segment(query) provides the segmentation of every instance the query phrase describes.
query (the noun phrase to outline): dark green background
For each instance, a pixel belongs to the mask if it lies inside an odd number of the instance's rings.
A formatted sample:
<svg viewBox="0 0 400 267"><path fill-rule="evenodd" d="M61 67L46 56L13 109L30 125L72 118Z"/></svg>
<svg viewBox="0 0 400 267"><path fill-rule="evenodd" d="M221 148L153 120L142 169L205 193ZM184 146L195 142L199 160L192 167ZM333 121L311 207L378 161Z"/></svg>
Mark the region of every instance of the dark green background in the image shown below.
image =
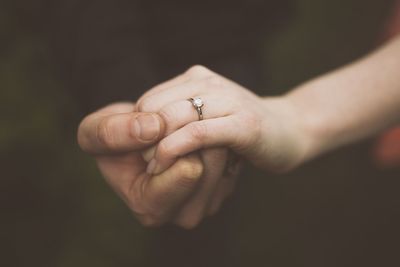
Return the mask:
<svg viewBox="0 0 400 267"><path fill-rule="evenodd" d="M289 174L279 176L262 173L248 167L242 176L236 193L219 214L205 222L194 231L186 231L170 226L159 229L145 229L138 224L125 206L103 181L92 159L80 152L75 139L76 126L87 111L79 107L76 97L70 94L68 86L55 70L59 64L49 51L47 39L31 28L25 17L35 18L30 12L37 12L42 6L26 1L4 2L0 1L0 125L0 266L94 266L98 267L119 266L316 266L400 266L399 252L400 222L400 170L377 170L370 161L371 140L342 149L318 159ZM285 25L265 40L265 56L264 61L269 79L263 94L279 94L310 78L346 63L366 53L375 47L391 9L391 1L355 0L339 1L298 0L293 2L292 15Z"/></svg>

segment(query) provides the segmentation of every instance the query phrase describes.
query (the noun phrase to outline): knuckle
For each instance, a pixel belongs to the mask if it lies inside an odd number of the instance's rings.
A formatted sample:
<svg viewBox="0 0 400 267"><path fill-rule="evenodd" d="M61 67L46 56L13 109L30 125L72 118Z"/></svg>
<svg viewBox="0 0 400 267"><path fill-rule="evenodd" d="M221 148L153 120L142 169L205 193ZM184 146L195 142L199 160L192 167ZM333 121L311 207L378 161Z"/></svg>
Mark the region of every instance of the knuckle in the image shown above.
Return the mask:
<svg viewBox="0 0 400 267"><path fill-rule="evenodd" d="M149 98L150 97L146 97L146 98L139 99L137 103L137 110L140 112L152 112L153 110L152 103Z"/></svg>
<svg viewBox="0 0 400 267"><path fill-rule="evenodd" d="M143 183L139 185L136 184L138 184L137 180L134 184L134 186L130 186L129 191L126 193L127 203L131 210L136 214L145 214L148 212L147 211L143 204L144 187Z"/></svg>
<svg viewBox="0 0 400 267"><path fill-rule="evenodd" d="M210 75L212 76L208 76L205 80L205 83L209 86L218 89L225 88L225 83L223 78L218 75Z"/></svg>
<svg viewBox="0 0 400 267"><path fill-rule="evenodd" d="M189 189L194 188L199 180L198 178L200 177L196 176L187 176L183 175L180 179L177 180L176 185L176 186L180 188Z"/></svg>
<svg viewBox="0 0 400 267"><path fill-rule="evenodd" d="M184 73L187 75L187 76L195 78L204 77L202 76L208 75L212 72L207 68L201 65L195 65L191 67Z"/></svg>
<svg viewBox="0 0 400 267"><path fill-rule="evenodd" d="M196 140L200 140L204 139L207 135L207 128L206 124L202 121L201 121L194 123L190 124L189 131L191 136Z"/></svg>
<svg viewBox="0 0 400 267"><path fill-rule="evenodd" d="M99 142L105 146L107 148L112 149L116 147L116 141L111 129L112 127L112 122L109 118L105 118L100 121L100 122L97 127L96 135Z"/></svg>

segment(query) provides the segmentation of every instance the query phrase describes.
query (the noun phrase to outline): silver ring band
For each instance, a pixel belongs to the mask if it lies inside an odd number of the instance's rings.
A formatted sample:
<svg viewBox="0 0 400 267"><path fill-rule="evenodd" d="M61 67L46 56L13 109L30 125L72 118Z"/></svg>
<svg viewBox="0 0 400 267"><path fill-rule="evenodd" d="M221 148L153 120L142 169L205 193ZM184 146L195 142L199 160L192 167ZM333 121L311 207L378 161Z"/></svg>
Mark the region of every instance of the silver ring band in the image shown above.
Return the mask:
<svg viewBox="0 0 400 267"><path fill-rule="evenodd" d="M196 110L197 111L199 120L203 120L203 115L202 108L204 105L203 101L201 100L203 99L196 97L198 98L190 98L187 100L191 102L193 106Z"/></svg>

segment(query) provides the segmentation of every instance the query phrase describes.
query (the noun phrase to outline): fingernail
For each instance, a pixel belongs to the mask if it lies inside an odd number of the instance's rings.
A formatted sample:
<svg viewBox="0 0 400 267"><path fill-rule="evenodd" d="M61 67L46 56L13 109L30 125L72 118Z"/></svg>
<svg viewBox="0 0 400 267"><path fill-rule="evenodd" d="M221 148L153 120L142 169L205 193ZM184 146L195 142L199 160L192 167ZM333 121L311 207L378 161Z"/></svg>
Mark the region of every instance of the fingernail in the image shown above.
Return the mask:
<svg viewBox="0 0 400 267"><path fill-rule="evenodd" d="M146 171L149 174L153 174L157 166L156 167L157 163L156 161L153 157L153 160L152 158L148 165Z"/></svg>
<svg viewBox="0 0 400 267"><path fill-rule="evenodd" d="M158 137L160 130L160 123L159 121L154 115L150 114L142 114L144 115L140 115L136 118L135 119L133 123L133 131L136 137L141 140L146 141L150 141L155 139Z"/></svg>

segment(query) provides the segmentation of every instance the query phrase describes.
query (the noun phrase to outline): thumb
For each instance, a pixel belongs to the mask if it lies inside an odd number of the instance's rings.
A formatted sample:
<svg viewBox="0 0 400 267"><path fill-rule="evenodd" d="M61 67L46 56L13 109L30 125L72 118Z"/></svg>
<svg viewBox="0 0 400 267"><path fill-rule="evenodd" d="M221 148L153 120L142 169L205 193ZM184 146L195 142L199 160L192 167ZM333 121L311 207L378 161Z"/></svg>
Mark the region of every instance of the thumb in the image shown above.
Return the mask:
<svg viewBox="0 0 400 267"><path fill-rule="evenodd" d="M80 125L78 131L78 143L84 151L95 154L111 153L133 151L148 146L156 141L162 136L164 125L162 118L157 114L151 113L127 112L129 113L123 113L109 114L105 115L97 113L92 114L85 118Z"/></svg>

